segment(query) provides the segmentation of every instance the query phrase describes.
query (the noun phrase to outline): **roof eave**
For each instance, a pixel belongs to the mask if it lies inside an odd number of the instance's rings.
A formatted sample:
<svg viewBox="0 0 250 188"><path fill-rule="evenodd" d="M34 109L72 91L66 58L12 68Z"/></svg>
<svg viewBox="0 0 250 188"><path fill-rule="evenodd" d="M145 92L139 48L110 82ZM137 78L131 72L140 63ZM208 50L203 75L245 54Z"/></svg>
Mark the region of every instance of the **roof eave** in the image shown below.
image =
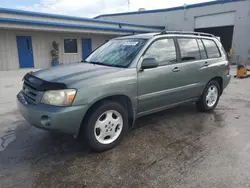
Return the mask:
<svg viewBox="0 0 250 188"><path fill-rule="evenodd" d="M137 24L128 23L122 22L109 21L103 20L99 20L91 18L78 17L61 15L45 13L41 13L37 12L20 10L13 9L3 8L0 7L0 13L7 13L20 15L33 16L42 17L59 19L63 19L77 21L81 21L97 23L111 24L118 25L128 26L141 27L150 29L164 29L164 26L149 25Z"/></svg>
<svg viewBox="0 0 250 188"><path fill-rule="evenodd" d="M51 22L38 21L30 20L16 19L10 18L0 18L0 23L16 24L29 25L43 26L50 27L68 28L77 29L84 29L102 31L107 31L123 33L145 33L154 32L156 31L148 30L144 30L120 28L107 27L88 25L69 24L53 22Z"/></svg>
<svg viewBox="0 0 250 188"><path fill-rule="evenodd" d="M184 9L185 8L187 9L200 7L213 5L220 4L230 3L234 2L245 1L245 0L213 0L215 1L211 1L202 3L187 5L187 7L181 6L169 8L163 9L145 10L141 11L125 12L122 13L106 14L99 15L95 17L93 18L96 19L103 17L117 16L128 15L142 14L149 13L167 12L171 11L180 10Z"/></svg>

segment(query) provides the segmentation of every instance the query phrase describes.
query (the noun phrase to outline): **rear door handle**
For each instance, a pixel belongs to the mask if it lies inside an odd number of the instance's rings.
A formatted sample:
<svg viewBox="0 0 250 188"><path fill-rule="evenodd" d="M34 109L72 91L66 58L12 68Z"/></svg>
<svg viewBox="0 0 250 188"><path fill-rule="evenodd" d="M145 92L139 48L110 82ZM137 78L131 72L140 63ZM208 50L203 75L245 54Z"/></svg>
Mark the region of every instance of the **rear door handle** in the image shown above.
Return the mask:
<svg viewBox="0 0 250 188"><path fill-rule="evenodd" d="M204 64L205 67L209 66L209 64L210 63L206 62Z"/></svg>
<svg viewBox="0 0 250 188"><path fill-rule="evenodd" d="M179 67L176 67L171 71L175 72L179 72L180 71Z"/></svg>

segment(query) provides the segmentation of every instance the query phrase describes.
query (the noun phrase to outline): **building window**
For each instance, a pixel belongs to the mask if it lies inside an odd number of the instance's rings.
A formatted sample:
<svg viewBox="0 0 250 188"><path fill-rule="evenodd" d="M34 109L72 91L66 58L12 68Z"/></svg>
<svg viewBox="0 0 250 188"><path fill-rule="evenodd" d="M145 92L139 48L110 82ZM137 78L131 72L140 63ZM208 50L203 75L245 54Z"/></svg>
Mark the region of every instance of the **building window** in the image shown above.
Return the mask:
<svg viewBox="0 0 250 188"><path fill-rule="evenodd" d="M217 58L221 57L221 55L218 48L216 44L213 40L203 39L202 39L205 46L207 52L208 58Z"/></svg>
<svg viewBox="0 0 250 188"><path fill-rule="evenodd" d="M177 62L176 53L175 43L173 39L169 38L171 39L161 39L156 41L151 45L147 51L144 56L144 58L156 58L158 61L159 65L165 65L172 64Z"/></svg>
<svg viewBox="0 0 250 188"><path fill-rule="evenodd" d="M78 53L77 43L77 39L73 38L65 38L64 41L64 53Z"/></svg>
<svg viewBox="0 0 250 188"><path fill-rule="evenodd" d="M191 61L200 60L201 58L200 51L198 47L198 45L196 39L183 38L179 38L178 41L180 49L181 55L181 60L184 61Z"/></svg>

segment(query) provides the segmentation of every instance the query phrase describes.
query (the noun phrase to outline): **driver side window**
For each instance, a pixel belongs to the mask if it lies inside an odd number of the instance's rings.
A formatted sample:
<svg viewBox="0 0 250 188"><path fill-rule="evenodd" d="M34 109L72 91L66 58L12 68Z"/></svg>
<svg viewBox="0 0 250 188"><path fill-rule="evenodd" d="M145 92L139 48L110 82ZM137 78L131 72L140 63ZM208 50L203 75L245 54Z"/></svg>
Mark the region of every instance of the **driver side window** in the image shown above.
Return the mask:
<svg viewBox="0 0 250 188"><path fill-rule="evenodd" d="M176 63L177 61L176 51L174 39L170 38L168 39L161 39L154 42L153 42L144 55L144 58L156 58L160 66L162 65L166 65Z"/></svg>

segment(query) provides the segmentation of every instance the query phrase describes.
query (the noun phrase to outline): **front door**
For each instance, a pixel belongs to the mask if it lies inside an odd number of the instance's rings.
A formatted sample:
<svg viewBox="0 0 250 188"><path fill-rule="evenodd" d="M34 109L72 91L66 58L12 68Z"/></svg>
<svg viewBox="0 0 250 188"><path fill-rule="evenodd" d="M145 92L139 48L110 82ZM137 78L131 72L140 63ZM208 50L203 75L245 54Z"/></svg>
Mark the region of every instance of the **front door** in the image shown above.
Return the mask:
<svg viewBox="0 0 250 188"><path fill-rule="evenodd" d="M92 51L92 43L91 39L82 39L82 60L85 60L87 56L88 57Z"/></svg>
<svg viewBox="0 0 250 188"><path fill-rule="evenodd" d="M32 44L32 40L30 36L18 36L16 37L17 41L18 54L19 60L19 67L22 68L33 68L34 66L33 55Z"/></svg>
<svg viewBox="0 0 250 188"><path fill-rule="evenodd" d="M159 66L156 68L148 69L138 72L138 112L140 116L146 113L159 110L167 106L175 103L180 100L179 94L180 95L181 77L180 78L181 73L178 68L177 61L177 56L174 39L170 38L166 38L164 39L160 39L153 42L145 53L142 58L156 58L158 62Z"/></svg>

